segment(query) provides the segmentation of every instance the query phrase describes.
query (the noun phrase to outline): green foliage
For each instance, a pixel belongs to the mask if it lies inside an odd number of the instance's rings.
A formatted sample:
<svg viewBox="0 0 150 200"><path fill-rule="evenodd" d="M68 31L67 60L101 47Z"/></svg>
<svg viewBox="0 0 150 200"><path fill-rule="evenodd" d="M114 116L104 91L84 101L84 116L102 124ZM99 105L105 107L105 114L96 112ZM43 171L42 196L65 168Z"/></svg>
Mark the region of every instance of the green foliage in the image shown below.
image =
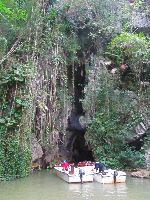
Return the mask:
<svg viewBox="0 0 150 200"><path fill-rule="evenodd" d="M141 120L140 116L141 116L139 108L136 94L132 92L115 90L114 87L114 83L112 78L105 67L102 63L99 65L96 60L93 64L95 67L90 74L90 81L86 89L89 93L86 93L85 100L83 101L84 107L87 113L87 117L89 118L89 125L86 134L86 139L90 142L96 159L101 161L109 167L116 168L133 168L137 166L139 167L145 165L144 152L138 152L131 150L126 141L134 136L134 128ZM94 73L94 83L92 77Z"/></svg>
<svg viewBox="0 0 150 200"><path fill-rule="evenodd" d="M110 111L110 115L106 117L106 113L101 113L100 109L97 113L98 113L93 120L91 126L89 126L87 133L87 138L90 142L93 148L95 158L106 164L106 166L113 168L131 168L142 167L145 165L144 152L139 152L132 150L127 146L125 142L126 138L130 137L129 131L132 135L131 129L133 125L130 118L127 124L123 124L119 116L119 112L115 112L115 110ZM134 123L135 125L135 121L133 118Z"/></svg>
<svg viewBox="0 0 150 200"><path fill-rule="evenodd" d="M18 20L19 22L19 20L23 21L26 20L27 16L27 14L25 10L21 8L19 8L18 3L13 0L9 1L5 0L3 0L0 2L0 6L1 16L5 18L6 20L11 21Z"/></svg>
<svg viewBox="0 0 150 200"><path fill-rule="evenodd" d="M25 79L27 75L26 72L26 67L25 65L15 64L13 66L12 65L10 70L6 70L2 71L2 72L0 76L0 84L1 86L8 85L12 85L16 83L17 85L17 83L21 83L21 84L25 83Z"/></svg>
<svg viewBox="0 0 150 200"><path fill-rule="evenodd" d="M48 168L50 169L54 169L54 167L57 162L57 160L52 160L54 161L51 161Z"/></svg>
<svg viewBox="0 0 150 200"><path fill-rule="evenodd" d="M7 46L7 39L4 37L0 37L0 59L2 59L2 57L6 54Z"/></svg>
<svg viewBox="0 0 150 200"><path fill-rule="evenodd" d="M1 160L0 168L3 169L0 174L1 178L1 180L11 180L15 178L23 177L28 175L29 173L30 159L31 159L30 155L30 151L27 145L25 144L22 146L19 145L19 141L18 138L12 138L14 137L5 139L3 148L5 149L2 151L1 149L1 152L5 152L2 154L0 161Z"/></svg>
<svg viewBox="0 0 150 200"><path fill-rule="evenodd" d="M77 1L71 0L59 0L56 4L56 8L59 10L63 10L63 14L67 20L71 23L74 28L74 30L78 32L79 34L80 39L81 39L81 35L84 31L84 34L81 42L80 43L88 39L87 45L86 46L86 50L93 45L95 48L99 48L98 45L103 45L103 41L108 41L114 36L119 33L123 31L131 30L132 27L134 22L133 17L133 16L136 11L138 13L139 7L140 9L143 5L142 14L146 13L145 12L144 8L144 2L140 0L136 0L136 1L132 7L129 2L130 1L120 0L112 0L114 1L106 0L75 0Z"/></svg>
<svg viewBox="0 0 150 200"><path fill-rule="evenodd" d="M73 95L74 84L71 86L72 91L69 91L67 73L67 66L71 67L80 62L78 55L83 49L85 56L98 44L97 39L101 39L105 36L109 37L121 31L127 24L130 19L130 6L124 6L124 0L114 0L113 3L108 0L103 1L95 0L79 0L75 1L65 0L58 1L52 0L47 1L23 0L1 0L0 5L0 23L1 27L0 48L0 58L2 61L2 65L0 69L0 179L7 180L27 176L30 170L31 153L29 148L31 135L34 134L44 147L57 147L58 142L57 140L59 131L65 133L67 124L67 120L69 109L72 99L69 94ZM139 122L137 104L131 104L129 100L122 104L125 94L115 94L113 86L113 80L108 74L106 69L102 68L98 71L93 71L97 78L91 77L95 85L88 85L85 105L87 113L95 117L89 119L90 125L87 134L87 139L91 142L96 158L101 160L109 166L116 167L126 166L124 162L120 163L121 159L125 160L128 157L126 153L130 152L132 160L132 154L122 141L128 136L132 136L132 127ZM148 39L141 35L139 39L130 37L130 42L127 38L127 34L123 36L124 44L133 44L132 52L124 53L134 58L142 57L142 61L147 59L146 52L148 47L144 41ZM113 45L118 42L114 40L112 44L118 53L116 63L120 62L124 56L118 46ZM51 168L55 163L55 159L50 166ZM139 41L137 47L135 41ZM74 78L72 73L72 79L72 83ZM138 48L142 50L137 51Z"/></svg>
<svg viewBox="0 0 150 200"><path fill-rule="evenodd" d="M23 123L24 114L25 110L29 108L29 101L28 90L24 87L28 74L26 65L22 65L18 63L8 67L10 69L1 71L0 84L0 110L1 114L0 119L0 180L10 180L16 178L23 177L29 174L30 168L31 153L27 142L28 140L28 136L27 129L22 129L24 122Z"/></svg>
<svg viewBox="0 0 150 200"><path fill-rule="evenodd" d="M26 0L1 0L0 3L0 19L1 33L1 37L3 37L7 38L7 44L9 51L11 48L13 43L20 39L20 40L27 34L28 30L28 25L31 19L31 13L33 4L34 6L35 0L28 1ZM1 56L0 58L1 60Z"/></svg>
<svg viewBox="0 0 150 200"><path fill-rule="evenodd" d="M141 72L148 72L149 74L149 69L148 64L150 57L150 39L149 37L145 37L143 33L137 34L125 32L124 32L119 35L113 38L109 44L107 50L106 54L112 62L116 68L118 68L117 72L119 81L116 85L125 89L136 91L139 89ZM124 72L121 66L125 66L128 67L124 69Z"/></svg>
<svg viewBox="0 0 150 200"><path fill-rule="evenodd" d="M129 168L135 169L133 168L142 168L146 166L145 159L145 152L143 151L136 151L127 147L125 150L126 151L121 151L119 155L119 159L120 163L123 163L123 167L126 168L130 169Z"/></svg>
<svg viewBox="0 0 150 200"><path fill-rule="evenodd" d="M68 65L73 63L74 62L78 62L77 53L79 49L80 51L80 46L78 44L77 38L75 33L71 33L69 37L65 37L63 40L63 47L65 52L66 60L66 61Z"/></svg>
<svg viewBox="0 0 150 200"><path fill-rule="evenodd" d="M122 63L130 65L133 68L134 72L139 71L142 62L148 62L148 61L150 57L150 40L149 38L144 36L142 33L138 34L124 32L117 36L113 38L108 47L109 56L111 59L116 65L117 66L121 65Z"/></svg>

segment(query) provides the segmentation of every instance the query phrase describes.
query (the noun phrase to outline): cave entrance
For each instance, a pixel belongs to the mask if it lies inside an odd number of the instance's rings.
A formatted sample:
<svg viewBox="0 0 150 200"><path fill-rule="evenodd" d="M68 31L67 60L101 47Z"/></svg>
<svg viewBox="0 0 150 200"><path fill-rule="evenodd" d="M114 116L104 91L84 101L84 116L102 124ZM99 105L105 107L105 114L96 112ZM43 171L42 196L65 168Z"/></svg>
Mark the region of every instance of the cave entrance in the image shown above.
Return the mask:
<svg viewBox="0 0 150 200"><path fill-rule="evenodd" d="M85 139L86 126L82 124L80 119L85 117L85 114L82 105L82 99L84 99L84 89L86 82L85 63L80 63L82 64L77 64L74 66L68 67L68 87L69 89L72 93L74 97L74 100L70 116L68 118L68 122L67 133L68 137L66 147L68 154L68 160L70 160L70 162L74 162L76 163L82 161L94 161L94 159L92 151L90 147L87 143Z"/></svg>
<svg viewBox="0 0 150 200"><path fill-rule="evenodd" d="M72 156L71 161L77 163L81 161L94 161L94 159L92 151L90 147L86 142L84 136L85 135L80 135L78 136L77 136L74 142L72 152Z"/></svg>

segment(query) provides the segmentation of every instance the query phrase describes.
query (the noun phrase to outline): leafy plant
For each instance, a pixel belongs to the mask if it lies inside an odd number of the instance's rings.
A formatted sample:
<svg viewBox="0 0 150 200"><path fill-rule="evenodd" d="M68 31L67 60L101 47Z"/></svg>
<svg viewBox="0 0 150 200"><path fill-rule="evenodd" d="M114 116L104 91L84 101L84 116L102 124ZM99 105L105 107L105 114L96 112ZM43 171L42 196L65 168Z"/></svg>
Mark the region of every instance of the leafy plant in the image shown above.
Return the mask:
<svg viewBox="0 0 150 200"><path fill-rule="evenodd" d="M113 38L109 45L108 46L108 53L107 53L111 59L115 64L115 65L119 67L123 63L128 65L133 69L135 73L141 71L142 67L143 66L141 66L143 62L148 62L148 61L150 57L150 50L149 45L150 47L150 42L149 38L145 36L141 33L139 34L124 32L119 35Z"/></svg>
<svg viewBox="0 0 150 200"><path fill-rule="evenodd" d="M94 68L90 71L90 81L85 91L88 91L83 102L84 108L86 112L88 121L88 126L86 134L86 138L90 143L94 153L95 159L99 160L105 164L109 167L116 168L130 168L138 166L145 166L144 152L140 152L134 151L128 146L126 140L132 138L135 133L134 127L141 121L141 117L140 111L138 105L137 96L133 92L117 90L115 89L115 85L103 62L100 63L98 58L93 64ZM92 81L94 75L94 82Z"/></svg>

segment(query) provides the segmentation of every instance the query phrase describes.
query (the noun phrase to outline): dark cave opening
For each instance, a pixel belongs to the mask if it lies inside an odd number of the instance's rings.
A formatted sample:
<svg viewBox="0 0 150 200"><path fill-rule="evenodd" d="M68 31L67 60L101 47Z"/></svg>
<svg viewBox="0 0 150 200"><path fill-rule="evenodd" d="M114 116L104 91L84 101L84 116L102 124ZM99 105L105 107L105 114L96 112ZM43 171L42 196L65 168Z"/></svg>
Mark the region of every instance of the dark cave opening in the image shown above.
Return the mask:
<svg viewBox="0 0 150 200"><path fill-rule="evenodd" d="M67 130L68 134L68 138L66 146L67 151L69 155L69 160L76 163L82 161L94 161L94 159L92 151L89 145L87 144L85 139L86 127L81 124L80 122L80 118L85 116L85 114L82 105L82 101L81 101L84 97L84 89L86 82L85 64L83 63L81 64L77 64L74 66L69 66L68 69L68 79L69 77L68 86L69 90L73 93L74 97L74 100L70 116L68 118L68 125ZM72 89L72 85L74 86Z"/></svg>
<svg viewBox="0 0 150 200"><path fill-rule="evenodd" d="M88 143L87 145L84 137L84 135L79 135L78 137L77 135L75 142L74 140L73 148L72 153L73 151L72 158L72 162L79 163L77 162L84 161L94 161L94 159L92 151L89 146Z"/></svg>
<svg viewBox="0 0 150 200"><path fill-rule="evenodd" d="M145 143L145 138L149 135L147 133L148 129L147 129L144 134L143 134L139 136L137 136L131 140L127 142L128 146L134 151L135 150L136 151L140 151L143 146Z"/></svg>

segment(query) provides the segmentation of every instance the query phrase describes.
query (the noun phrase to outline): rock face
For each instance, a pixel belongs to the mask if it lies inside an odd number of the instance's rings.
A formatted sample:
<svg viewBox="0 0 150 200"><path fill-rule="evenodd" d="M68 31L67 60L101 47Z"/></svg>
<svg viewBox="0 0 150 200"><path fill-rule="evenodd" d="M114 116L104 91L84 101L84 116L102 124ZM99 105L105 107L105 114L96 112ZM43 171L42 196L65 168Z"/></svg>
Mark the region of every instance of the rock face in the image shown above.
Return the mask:
<svg viewBox="0 0 150 200"><path fill-rule="evenodd" d="M146 0L144 1L145 3L146 9L145 7L144 12L142 8L142 10L139 10L135 12L134 11L132 15L133 19L133 25L137 33L138 32L143 32L147 35L149 36L150 34L150 14L149 10L150 6L150 0Z"/></svg>
<svg viewBox="0 0 150 200"><path fill-rule="evenodd" d="M32 161L33 162L41 158L42 158L43 154L43 151L41 146L38 142L36 138L33 137L31 141L31 147Z"/></svg>
<svg viewBox="0 0 150 200"><path fill-rule="evenodd" d="M150 116L147 111L147 106L148 105L144 104L140 107L139 112L139 116L141 117L141 121L134 127L133 128L132 135L128 138L127 139L127 144L132 148L137 151L140 151L142 146L147 142L143 139L147 136L148 136L148 132L150 128ZM133 105L138 105L138 98L136 94L134 92L130 91L126 91L124 97L125 101L126 101L132 104ZM145 158L146 164L148 169L150 169L150 147L148 147L148 148L145 152ZM115 90L115 94L117 95L121 92L119 90Z"/></svg>
<svg viewBox="0 0 150 200"><path fill-rule="evenodd" d="M149 168L150 170L150 148L146 150L148 151L145 152L146 161L148 170Z"/></svg>
<svg viewBox="0 0 150 200"><path fill-rule="evenodd" d="M58 149L57 143L53 148L49 149L45 149L41 147L37 140L38 139L33 138L31 147L32 153L32 161L36 161L38 159L42 159L42 163L48 163L52 161L57 156L57 152L60 151L62 158L69 157L75 161L80 161L89 159L92 160L92 154L90 148L86 144L84 136L86 131L86 126L84 118L84 114L82 106L82 99L84 99L84 88L86 81L86 67L85 62L83 65L84 58L88 57L92 52L93 54L95 50L95 46L89 38L89 34L91 30L85 25L91 20L91 21L95 20L95 16L92 10L92 5L90 9L84 9L87 10L82 17L78 9L75 10L71 9L68 10L65 15L66 19L78 30L78 36L81 44L82 51L78 51L78 57L81 58L82 62L80 65L76 63L76 67L68 67L68 73L71 76L67 78L70 80L70 91L74 92L74 102L73 109L75 106L75 111L72 112L68 118L67 136L67 140L66 145L62 146ZM133 20L134 18L133 25L137 31L143 28L147 29L150 25L149 18L145 16L141 17L141 13L139 12L138 16L134 17L137 13L133 12ZM145 133L149 126L147 119L135 126L135 134L133 140L137 142L137 140L141 140L141 138ZM41 110L37 110L37 127L41 127L41 119L44 119L44 112L40 115ZM129 96L133 99L133 103L137 103L135 95L130 92ZM40 108L45 110L49 109L47 107L43 107L43 105L40 105ZM101 36L97 41L102 41ZM105 42L106 39L103 39L104 42L99 42L100 44ZM40 134L37 128L37 136ZM148 155L147 158L148 159L150 164L150 159ZM72 78L72 74L74 74L74 78ZM120 22L116 21L117 25ZM112 73L116 73L113 70ZM58 135L57 133L53 135Z"/></svg>
<svg viewBox="0 0 150 200"><path fill-rule="evenodd" d="M45 165L51 162L59 157L58 153L59 151L57 144L56 146L55 146L51 149L46 149L44 153L44 157L43 161L45 162Z"/></svg>
<svg viewBox="0 0 150 200"><path fill-rule="evenodd" d="M141 178L150 178L150 171L142 170L138 170L140 171L132 172L131 175L132 177Z"/></svg>
<svg viewBox="0 0 150 200"><path fill-rule="evenodd" d="M142 17L136 18L135 25L134 23L136 30L136 32L143 32L148 35L150 35L149 31L150 27L150 17L148 16L144 16L146 17Z"/></svg>

